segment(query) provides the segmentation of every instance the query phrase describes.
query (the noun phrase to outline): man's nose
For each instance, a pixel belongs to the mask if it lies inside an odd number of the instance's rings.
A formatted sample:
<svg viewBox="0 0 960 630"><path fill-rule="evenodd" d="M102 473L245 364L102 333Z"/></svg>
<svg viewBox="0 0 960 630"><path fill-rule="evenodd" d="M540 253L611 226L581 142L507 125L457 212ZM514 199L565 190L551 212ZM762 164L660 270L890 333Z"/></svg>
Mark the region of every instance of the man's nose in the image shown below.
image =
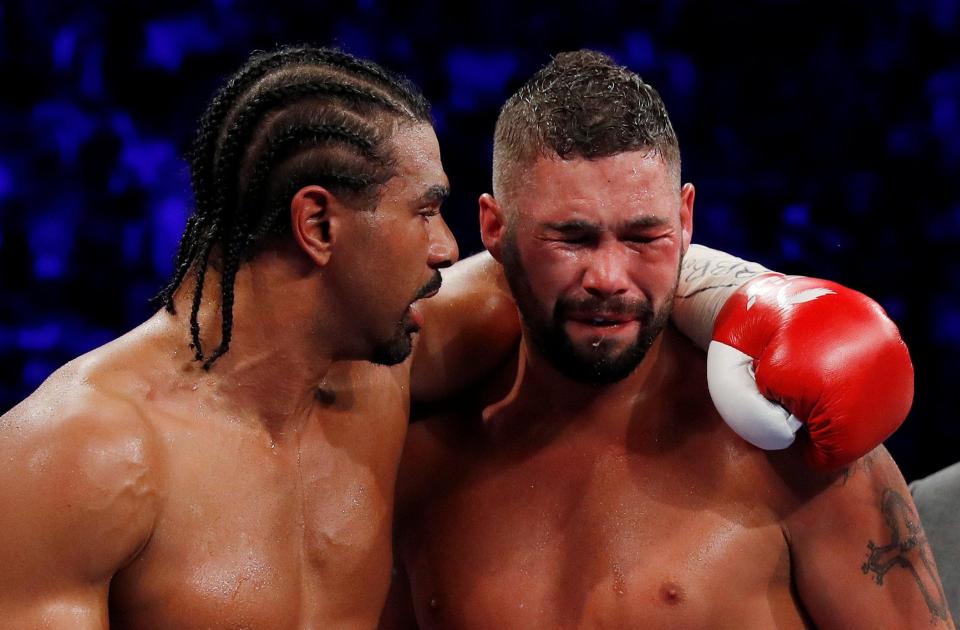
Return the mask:
<svg viewBox="0 0 960 630"><path fill-rule="evenodd" d="M607 297L625 293L629 290L630 284L628 269L630 254L616 243L600 244L590 255L587 267L584 273L582 281L583 288L592 295L599 297Z"/></svg>
<svg viewBox="0 0 960 630"><path fill-rule="evenodd" d="M448 267L457 261L459 256L458 246L451 231L441 216L437 216L431 223L431 227L428 260L428 265L432 268L436 269Z"/></svg>

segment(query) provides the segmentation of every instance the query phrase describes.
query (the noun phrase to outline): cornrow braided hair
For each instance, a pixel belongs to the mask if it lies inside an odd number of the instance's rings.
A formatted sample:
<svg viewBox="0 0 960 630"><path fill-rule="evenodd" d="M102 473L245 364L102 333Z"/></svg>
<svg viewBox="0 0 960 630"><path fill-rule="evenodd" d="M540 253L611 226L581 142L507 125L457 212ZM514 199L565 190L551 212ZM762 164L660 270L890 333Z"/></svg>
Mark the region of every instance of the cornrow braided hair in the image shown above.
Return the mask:
<svg viewBox="0 0 960 630"><path fill-rule="evenodd" d="M300 46L254 54L217 92L204 113L190 151L191 181L196 205L177 248L173 277L156 299L168 312L175 313L174 295L192 268L196 276L190 319L190 335L196 359L207 369L229 349L233 324L234 281L240 264L255 255L270 237L289 233L289 209L292 196L306 185L320 185L345 198L360 210L375 208L383 185L395 174L395 164L387 143L398 120L429 122L429 105L413 83L374 64L335 49ZM209 353L203 352L198 318L207 268L215 251L221 261L220 293L222 320L220 344Z"/></svg>

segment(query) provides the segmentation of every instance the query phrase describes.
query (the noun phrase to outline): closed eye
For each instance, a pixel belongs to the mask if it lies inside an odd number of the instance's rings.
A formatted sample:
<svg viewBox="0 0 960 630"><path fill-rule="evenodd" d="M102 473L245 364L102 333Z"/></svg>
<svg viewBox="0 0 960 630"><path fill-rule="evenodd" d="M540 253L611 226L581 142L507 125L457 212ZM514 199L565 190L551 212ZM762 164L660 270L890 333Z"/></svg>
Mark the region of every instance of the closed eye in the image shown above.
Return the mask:
<svg viewBox="0 0 960 630"><path fill-rule="evenodd" d="M624 238L625 241L629 243L648 244L653 242L663 237L661 236L629 236Z"/></svg>
<svg viewBox="0 0 960 630"><path fill-rule="evenodd" d="M594 237L592 235L580 234L573 234L569 235L562 235L554 239L560 242L572 244L587 244L593 241Z"/></svg>
<svg viewBox="0 0 960 630"><path fill-rule="evenodd" d="M573 245L588 245L598 240L600 236L600 232L599 228L585 221L574 220L560 223L549 223L545 225L545 236L547 240Z"/></svg>

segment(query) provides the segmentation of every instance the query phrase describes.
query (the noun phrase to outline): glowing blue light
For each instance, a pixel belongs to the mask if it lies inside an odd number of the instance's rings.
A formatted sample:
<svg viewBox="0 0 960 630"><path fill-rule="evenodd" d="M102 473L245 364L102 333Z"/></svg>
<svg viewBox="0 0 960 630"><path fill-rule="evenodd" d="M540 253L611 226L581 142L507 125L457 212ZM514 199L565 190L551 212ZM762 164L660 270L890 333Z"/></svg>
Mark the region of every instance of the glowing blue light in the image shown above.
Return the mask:
<svg viewBox="0 0 960 630"><path fill-rule="evenodd" d="M492 53L466 49L456 49L447 56L447 70L452 87L450 104L454 109L471 111L484 103L501 102L507 83L517 69L517 60L515 55L507 52L496 52Z"/></svg>
<svg viewBox="0 0 960 630"><path fill-rule="evenodd" d="M69 25L60 29L53 38L53 48L52 55L54 67L59 70L67 69L71 65L75 51L78 38L78 29L74 26Z"/></svg>
<svg viewBox="0 0 960 630"><path fill-rule="evenodd" d="M165 173L165 169L171 169L177 161L177 154L175 148L171 142L164 140L131 140L124 147L121 153L120 160L121 164L132 173L142 186L150 187L156 184Z"/></svg>
<svg viewBox="0 0 960 630"><path fill-rule="evenodd" d="M625 38L625 62L634 70L641 73L648 69L653 67L655 60L655 56L654 45L648 33L636 31L636 32L628 33Z"/></svg>
<svg viewBox="0 0 960 630"><path fill-rule="evenodd" d="M805 204L790 204L784 208L782 215L784 224L791 227L805 227L809 225L810 221L810 207Z"/></svg>
<svg viewBox="0 0 960 630"><path fill-rule="evenodd" d="M16 189L15 182L11 169L4 163L0 162L0 200L12 197Z"/></svg>
<svg viewBox="0 0 960 630"><path fill-rule="evenodd" d="M152 21L146 24L146 41L145 60L147 64L172 72L178 71L187 55L196 52L210 52L215 50L222 44L222 38L210 29L200 16L188 16L179 18Z"/></svg>
<svg viewBox="0 0 960 630"><path fill-rule="evenodd" d="M56 322L47 322L38 325L21 328L18 332L17 339L17 346L22 350L30 352L46 351L55 348L60 341L62 334L62 325Z"/></svg>
<svg viewBox="0 0 960 630"><path fill-rule="evenodd" d="M55 144L63 162L72 165L75 161L80 148L93 134L95 130L95 125L91 117L81 110L74 104L63 101L44 101L34 107L31 114L31 120L38 136Z"/></svg>
<svg viewBox="0 0 960 630"><path fill-rule="evenodd" d="M803 249L800 242L795 238L787 236L780 239L781 253L785 260L792 261L800 260L803 256Z"/></svg>
<svg viewBox="0 0 960 630"><path fill-rule="evenodd" d="M188 199L181 196L171 196L163 199L151 207L150 215L151 223L150 235L153 267L159 276L167 276L173 271L173 259L175 251L186 222L188 213Z"/></svg>
<svg viewBox="0 0 960 630"><path fill-rule="evenodd" d="M940 308L934 314L933 338L938 342L953 345L960 345L960 306L953 304L942 304Z"/></svg>

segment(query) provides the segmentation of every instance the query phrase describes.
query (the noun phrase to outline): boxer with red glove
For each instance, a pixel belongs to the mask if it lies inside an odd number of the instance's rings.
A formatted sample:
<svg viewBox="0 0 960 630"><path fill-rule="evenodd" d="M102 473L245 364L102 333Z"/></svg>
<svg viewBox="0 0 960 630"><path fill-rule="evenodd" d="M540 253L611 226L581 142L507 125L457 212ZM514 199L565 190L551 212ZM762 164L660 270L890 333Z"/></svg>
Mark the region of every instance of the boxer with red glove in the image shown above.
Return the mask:
<svg viewBox="0 0 960 630"><path fill-rule="evenodd" d="M877 303L860 293L826 280L776 274L750 263L701 247L687 263L675 314L676 324L703 347L708 345L708 380L712 399L722 417L737 434L754 445L772 451L790 446L801 427L808 436L804 446L807 461L816 468L831 469L846 465L870 451L898 428L908 413L913 397L913 370L909 354L894 324ZM706 331L697 322L715 321L710 342L705 342Z"/></svg>

